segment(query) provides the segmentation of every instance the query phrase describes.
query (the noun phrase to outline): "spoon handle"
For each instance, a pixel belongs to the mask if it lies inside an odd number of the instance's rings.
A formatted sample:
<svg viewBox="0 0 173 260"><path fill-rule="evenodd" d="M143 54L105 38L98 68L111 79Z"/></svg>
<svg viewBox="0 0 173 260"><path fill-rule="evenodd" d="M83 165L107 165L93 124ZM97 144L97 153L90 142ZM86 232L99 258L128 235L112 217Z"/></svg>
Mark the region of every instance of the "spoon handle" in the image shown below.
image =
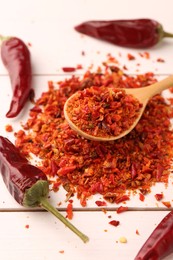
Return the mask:
<svg viewBox="0 0 173 260"><path fill-rule="evenodd" d="M171 87L173 87L173 75L170 75L170 76L158 82L153 84L148 87L148 91L150 92L150 96L154 96L153 95L161 93L162 91Z"/></svg>

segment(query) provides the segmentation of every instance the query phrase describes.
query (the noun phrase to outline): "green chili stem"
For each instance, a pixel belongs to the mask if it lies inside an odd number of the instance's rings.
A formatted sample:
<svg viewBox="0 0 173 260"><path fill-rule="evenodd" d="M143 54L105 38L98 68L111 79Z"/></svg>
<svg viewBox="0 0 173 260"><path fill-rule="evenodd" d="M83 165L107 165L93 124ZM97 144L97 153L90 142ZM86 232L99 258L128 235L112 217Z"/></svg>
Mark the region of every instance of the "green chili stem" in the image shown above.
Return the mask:
<svg viewBox="0 0 173 260"><path fill-rule="evenodd" d="M28 207L35 207L39 206L45 209L56 217L62 222L72 231L82 239L85 244L89 239L87 236L80 231L67 220L64 216L59 213L59 211L48 202L47 198L49 191L49 184L47 180L38 180L35 184L31 185L33 186L31 187L25 191L23 202L23 206Z"/></svg>
<svg viewBox="0 0 173 260"><path fill-rule="evenodd" d="M173 33L165 32L164 30L163 35L164 39L166 37L173 38Z"/></svg>
<svg viewBox="0 0 173 260"><path fill-rule="evenodd" d="M4 36L0 35L0 44L2 44L2 42L11 38L10 36Z"/></svg>
<svg viewBox="0 0 173 260"><path fill-rule="evenodd" d="M83 240L84 244L85 243L89 241L89 238L84 234L80 231L64 217L59 211L50 204L46 198L40 198L40 206L47 210L47 211L52 213L55 216L62 222L72 231L79 237Z"/></svg>

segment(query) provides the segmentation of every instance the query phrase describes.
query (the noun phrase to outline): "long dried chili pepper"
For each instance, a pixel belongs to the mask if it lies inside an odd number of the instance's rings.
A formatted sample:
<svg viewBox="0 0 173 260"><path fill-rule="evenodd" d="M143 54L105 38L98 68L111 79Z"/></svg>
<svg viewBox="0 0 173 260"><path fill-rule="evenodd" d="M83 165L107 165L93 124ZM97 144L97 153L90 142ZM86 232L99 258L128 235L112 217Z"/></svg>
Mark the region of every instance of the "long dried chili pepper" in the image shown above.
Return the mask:
<svg viewBox="0 0 173 260"><path fill-rule="evenodd" d="M173 37L173 34L164 31L162 25L158 22L154 20L150 19L134 19L130 20L129 19L125 20L111 20L105 21L103 20L87 21L75 26L75 30L79 32L98 39L113 43L114 44L125 47L138 48L148 48L154 46L164 38L167 37Z"/></svg>
<svg viewBox="0 0 173 260"><path fill-rule="evenodd" d="M158 225L147 240L138 253L134 260L160 260L167 256L173 252L173 211L170 211Z"/></svg>
<svg viewBox="0 0 173 260"><path fill-rule="evenodd" d="M47 198L49 190L49 184L47 178L43 172L38 168L30 164L26 158L21 156L19 151L7 138L0 136L0 170L5 184L7 188L16 201L20 204L27 207L35 207L39 206L45 209L50 212L54 215L69 228L83 240L83 242L88 242L88 237L82 233L74 226L63 216L59 213L57 209L52 206L48 201Z"/></svg>
<svg viewBox="0 0 173 260"><path fill-rule="evenodd" d="M31 65L31 60L30 53L28 48L22 40L16 37L0 37L1 41L2 41L1 50L1 55L2 61L7 70L9 74L10 79L13 93L13 96L11 101L10 108L6 115L6 117L11 118L17 116L20 112L24 106L28 98L31 91L32 70Z"/></svg>

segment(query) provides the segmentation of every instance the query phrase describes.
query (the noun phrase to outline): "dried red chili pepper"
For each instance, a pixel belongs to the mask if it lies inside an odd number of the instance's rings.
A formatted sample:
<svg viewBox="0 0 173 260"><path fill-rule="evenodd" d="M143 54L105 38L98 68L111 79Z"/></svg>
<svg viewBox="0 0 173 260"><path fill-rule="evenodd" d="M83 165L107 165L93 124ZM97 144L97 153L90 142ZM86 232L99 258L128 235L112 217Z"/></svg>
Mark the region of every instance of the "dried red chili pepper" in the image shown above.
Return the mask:
<svg viewBox="0 0 173 260"><path fill-rule="evenodd" d="M49 190L49 184L46 175L38 168L30 164L26 158L22 156L17 148L6 138L0 136L0 170L5 184L7 188L16 201L20 204L27 207L34 207L39 206L45 209L50 212L54 215L69 228L76 234L85 242L88 242L88 237L82 233L76 228L49 203L47 199L48 194Z"/></svg>
<svg viewBox="0 0 173 260"><path fill-rule="evenodd" d="M107 20L109 21L99 20L87 21L75 26L75 30L79 32L95 38L109 42L118 45L125 47L138 48L148 48L154 46L164 38L167 37L173 37L173 34L164 31L162 25L158 22L154 20L145 18L147 19L117 20Z"/></svg>
<svg viewBox="0 0 173 260"><path fill-rule="evenodd" d="M173 211L170 211L157 226L155 229L144 244L136 256L134 260L153 260L162 259L167 256L173 252Z"/></svg>
<svg viewBox="0 0 173 260"><path fill-rule="evenodd" d="M31 92L31 84L32 76L31 61L30 54L29 50L25 44L22 40L16 37L9 37L5 39L1 37L2 42L1 49L1 55L2 61L7 70L8 71L12 87L13 95L9 111L7 112L6 117L11 118L17 116L20 112L24 106Z"/></svg>

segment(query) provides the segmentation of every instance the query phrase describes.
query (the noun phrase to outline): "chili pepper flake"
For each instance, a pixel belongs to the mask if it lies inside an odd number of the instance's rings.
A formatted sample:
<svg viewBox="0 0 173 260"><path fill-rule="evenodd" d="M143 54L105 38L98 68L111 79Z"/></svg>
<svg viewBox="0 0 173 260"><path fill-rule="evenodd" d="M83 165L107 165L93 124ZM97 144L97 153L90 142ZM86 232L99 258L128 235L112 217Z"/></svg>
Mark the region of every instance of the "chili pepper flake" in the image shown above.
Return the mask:
<svg viewBox="0 0 173 260"><path fill-rule="evenodd" d="M128 60L135 60L136 59L135 56L129 53L127 55Z"/></svg>
<svg viewBox="0 0 173 260"><path fill-rule="evenodd" d="M136 234L139 235L140 235L139 231L140 230L136 229Z"/></svg>
<svg viewBox="0 0 173 260"><path fill-rule="evenodd" d="M120 222L116 220L113 220L109 222L109 224L114 226L117 227L120 223Z"/></svg>
<svg viewBox="0 0 173 260"><path fill-rule="evenodd" d="M95 204L100 207L103 206L107 206L107 203L104 201L95 201Z"/></svg>
<svg viewBox="0 0 173 260"><path fill-rule="evenodd" d="M127 207L121 206L119 208L118 206L117 212L116 210L117 214L119 214L123 212L128 211L128 207L126 206Z"/></svg>
<svg viewBox="0 0 173 260"><path fill-rule="evenodd" d="M76 70L76 68L72 67L64 67L61 69L65 72L75 72Z"/></svg>
<svg viewBox="0 0 173 260"><path fill-rule="evenodd" d="M162 193L160 194L156 194L154 195L157 201L159 201L163 199L163 194Z"/></svg>
<svg viewBox="0 0 173 260"><path fill-rule="evenodd" d="M13 132L13 128L12 125L9 124L5 126L5 130L8 132Z"/></svg>
<svg viewBox="0 0 173 260"><path fill-rule="evenodd" d="M171 208L171 204L170 201L162 201L162 204L168 208Z"/></svg>
<svg viewBox="0 0 173 260"><path fill-rule="evenodd" d="M112 63L119 64L119 62L112 54L108 53L107 56L107 63Z"/></svg>
<svg viewBox="0 0 173 260"><path fill-rule="evenodd" d="M77 70L83 69L83 66L80 64L79 63L76 67Z"/></svg>
<svg viewBox="0 0 173 260"><path fill-rule="evenodd" d="M59 250L59 252L60 254L64 254L65 251L63 250Z"/></svg>
<svg viewBox="0 0 173 260"><path fill-rule="evenodd" d="M29 229L30 226L27 224L25 226L26 229Z"/></svg>
<svg viewBox="0 0 173 260"><path fill-rule="evenodd" d="M101 209L104 214L107 214L107 210L104 208Z"/></svg>
<svg viewBox="0 0 173 260"><path fill-rule="evenodd" d="M58 82L48 82L48 90L45 92L36 100L34 106L38 109L31 110L28 118L19 131L15 133L15 143L22 153L30 159L31 152L40 159L38 167L46 174L48 178L55 178L53 186L57 188L61 185L66 189L68 198L76 194L82 206L86 206L88 198L96 194L101 194L104 199L112 203L117 203L125 198L128 193L138 190L144 195L150 192L152 185L158 182L168 183L171 165L171 161L173 157L173 134L170 128L170 119L173 114L173 110L172 106L165 102L164 98L160 95L155 96L149 101L142 117L133 131L123 138L115 141L107 142L99 142L87 140L81 137L71 129L64 118L63 110L65 102L71 95L77 91L86 90L91 87L103 88L138 88L147 86L157 81L153 73L149 72L144 74L133 76L127 75L119 67L114 67L104 66L102 71L91 72L89 69L82 77L73 76ZM127 207L121 207L116 211L119 213L129 209Z"/></svg>
<svg viewBox="0 0 173 260"><path fill-rule="evenodd" d="M157 61L158 62L164 63L166 61L162 58L158 58Z"/></svg>
<svg viewBox="0 0 173 260"><path fill-rule="evenodd" d="M142 52L139 53L140 57L148 59L150 59L150 54L151 53L147 52L140 53Z"/></svg>
<svg viewBox="0 0 173 260"><path fill-rule="evenodd" d="M145 200L145 196L141 193L139 193L139 199L143 202Z"/></svg>
<svg viewBox="0 0 173 260"><path fill-rule="evenodd" d="M71 202L69 202L67 206L66 213L67 211L67 216L66 217L71 220L73 217L73 206Z"/></svg>

